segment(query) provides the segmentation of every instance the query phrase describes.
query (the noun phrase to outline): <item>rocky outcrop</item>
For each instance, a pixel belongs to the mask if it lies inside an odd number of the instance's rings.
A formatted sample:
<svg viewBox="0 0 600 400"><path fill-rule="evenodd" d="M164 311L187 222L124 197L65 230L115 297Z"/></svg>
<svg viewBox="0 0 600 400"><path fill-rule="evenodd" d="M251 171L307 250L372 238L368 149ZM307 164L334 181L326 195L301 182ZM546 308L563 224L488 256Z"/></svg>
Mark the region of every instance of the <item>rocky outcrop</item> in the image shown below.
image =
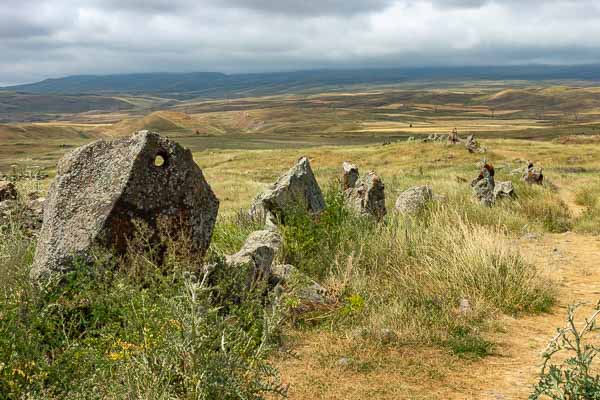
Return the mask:
<svg viewBox="0 0 600 400"><path fill-rule="evenodd" d="M263 278L268 279L271 274L271 269L273 262L282 242L281 236L276 232L269 230L262 230L251 233L240 250L240 251L232 255L226 257L226 263L230 265L251 265L253 268L253 275L250 279L255 280Z"/></svg>
<svg viewBox="0 0 600 400"><path fill-rule="evenodd" d="M155 235L148 240L158 240L157 227L159 223L166 227L189 234L194 251L200 259L208 249L217 215L219 202L194 160L190 151L156 133L141 131L130 138L112 141L100 140L79 148L65 156L58 164L57 175L49 190L45 206L44 217L32 270L32 278L38 279L68 270L74 257L85 257L93 247L98 246L112 249L119 254L125 252L128 240L136 233L136 220L142 220Z"/></svg>
<svg viewBox="0 0 600 400"><path fill-rule="evenodd" d="M282 176L255 199L249 213L253 219L258 220L272 224L275 221L285 223L285 214L298 210L306 211L312 214L319 214L325 207L325 203L323 195L311 168L308 158L302 157L287 173Z"/></svg>
<svg viewBox="0 0 600 400"><path fill-rule="evenodd" d="M381 219L385 216L387 212L385 204L385 187L380 177L375 172L370 171L363 177L357 180L354 187L350 187L344 191L345 200L346 206L355 211L357 214L375 217L377 219ZM358 168L356 171L358 175Z"/></svg>
<svg viewBox="0 0 600 400"><path fill-rule="evenodd" d="M429 202L433 200L433 192L430 186L415 186L401 193L397 199L395 205L395 211L403 214L412 215L418 214L422 210L424 209Z"/></svg>
<svg viewBox="0 0 600 400"><path fill-rule="evenodd" d="M2 202L8 200L16 200L18 195L15 186L12 182L6 181L0 181L0 202Z"/></svg>

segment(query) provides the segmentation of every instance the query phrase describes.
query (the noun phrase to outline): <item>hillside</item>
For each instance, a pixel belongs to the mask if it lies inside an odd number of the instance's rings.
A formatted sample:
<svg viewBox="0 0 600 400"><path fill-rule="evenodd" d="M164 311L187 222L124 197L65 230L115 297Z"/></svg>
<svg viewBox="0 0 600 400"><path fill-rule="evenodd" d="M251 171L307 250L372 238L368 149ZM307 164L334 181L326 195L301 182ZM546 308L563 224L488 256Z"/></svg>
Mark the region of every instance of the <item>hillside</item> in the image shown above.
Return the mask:
<svg viewBox="0 0 600 400"><path fill-rule="evenodd" d="M355 85L394 84L405 82L419 82L453 80L528 80L537 81L562 79L596 81L600 81L600 69L594 65L574 66L537 66L492 67L402 68L381 69L321 70L227 75L213 72L181 73L147 73L135 74L71 76L57 79L49 79L35 83L10 87L8 90L30 93L52 93L71 94L94 93L128 93L133 94L150 93L166 95L182 99L194 97L215 98L228 98L250 96L279 94L327 88L333 89Z"/></svg>
<svg viewBox="0 0 600 400"><path fill-rule="evenodd" d="M194 120L188 115L184 113L173 111L157 111L142 117L126 119L108 127L102 127L97 130L101 134L114 137L130 135L133 132L141 130L148 130L164 132L168 132L179 131L187 129L192 129L196 124Z"/></svg>

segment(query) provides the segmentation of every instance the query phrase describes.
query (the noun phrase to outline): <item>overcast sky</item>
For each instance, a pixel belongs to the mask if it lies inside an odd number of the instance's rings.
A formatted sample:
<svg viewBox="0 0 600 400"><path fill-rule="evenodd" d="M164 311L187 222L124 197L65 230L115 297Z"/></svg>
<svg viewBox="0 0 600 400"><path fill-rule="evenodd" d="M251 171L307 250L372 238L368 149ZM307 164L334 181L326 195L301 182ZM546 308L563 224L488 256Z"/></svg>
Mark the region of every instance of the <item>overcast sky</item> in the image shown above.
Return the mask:
<svg viewBox="0 0 600 400"><path fill-rule="evenodd" d="M398 0L0 0L0 84L20 83L73 74L173 71L255 72L320 68L386 67L399 66L550 63L565 64L600 62L600 0L442 0L420 1Z"/></svg>

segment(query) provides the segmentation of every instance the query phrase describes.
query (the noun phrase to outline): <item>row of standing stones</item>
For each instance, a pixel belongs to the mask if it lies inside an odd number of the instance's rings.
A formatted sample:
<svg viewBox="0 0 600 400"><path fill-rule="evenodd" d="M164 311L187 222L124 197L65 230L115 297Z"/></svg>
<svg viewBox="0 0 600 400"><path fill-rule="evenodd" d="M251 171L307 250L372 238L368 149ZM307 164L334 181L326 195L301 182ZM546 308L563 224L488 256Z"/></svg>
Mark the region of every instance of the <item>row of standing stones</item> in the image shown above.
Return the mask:
<svg viewBox="0 0 600 400"><path fill-rule="evenodd" d="M209 247L219 208L219 201L189 151L178 144L153 132L141 131L129 138L111 141L100 140L81 147L66 155L58 164L56 177L50 187L44 206L43 220L31 273L31 279L41 282L63 274L71 268L75 259L86 258L94 247L101 246L123 254L137 227L137 221L143 221L152 231L151 240L158 240L158 224L187 232L190 236L194 254L201 260ZM248 280L266 279L310 303L326 303L331 301L325 289L291 265L279 265L275 263L282 241L278 226L286 223L286 212L300 209L316 216L325 210L325 200L307 158L303 156L291 169L256 197L249 211L250 217L265 224L264 229L250 234L240 251L225 258L228 265L253 265L253 274ZM381 220L386 214L385 187L380 177L373 170L361 177L357 166L344 161L342 186L346 207L360 215ZM474 197L484 205L491 206L498 198L515 198L512 182L495 182L493 165L484 162L480 174L472 183ZM396 201L394 211L402 214L417 215L429 202L443 200L444 196L436 196L429 185L413 187L401 193ZM0 204L16 199L17 191L12 183L1 182L0 187ZM524 172L523 181L542 184L543 174L530 163Z"/></svg>

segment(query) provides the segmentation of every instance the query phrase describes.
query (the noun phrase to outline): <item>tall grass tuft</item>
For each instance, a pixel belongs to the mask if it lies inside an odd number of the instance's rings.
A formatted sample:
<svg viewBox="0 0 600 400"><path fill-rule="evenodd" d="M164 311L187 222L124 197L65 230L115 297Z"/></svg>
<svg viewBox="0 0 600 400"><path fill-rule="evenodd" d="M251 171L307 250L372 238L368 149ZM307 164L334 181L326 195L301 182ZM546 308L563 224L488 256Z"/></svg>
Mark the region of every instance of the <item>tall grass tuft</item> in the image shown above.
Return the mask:
<svg viewBox="0 0 600 400"><path fill-rule="evenodd" d="M575 222L575 231L582 233L592 234L596 235L600 234L600 181L595 181L581 188L576 194L576 198L575 200L577 204L585 207L584 212L579 216Z"/></svg>

